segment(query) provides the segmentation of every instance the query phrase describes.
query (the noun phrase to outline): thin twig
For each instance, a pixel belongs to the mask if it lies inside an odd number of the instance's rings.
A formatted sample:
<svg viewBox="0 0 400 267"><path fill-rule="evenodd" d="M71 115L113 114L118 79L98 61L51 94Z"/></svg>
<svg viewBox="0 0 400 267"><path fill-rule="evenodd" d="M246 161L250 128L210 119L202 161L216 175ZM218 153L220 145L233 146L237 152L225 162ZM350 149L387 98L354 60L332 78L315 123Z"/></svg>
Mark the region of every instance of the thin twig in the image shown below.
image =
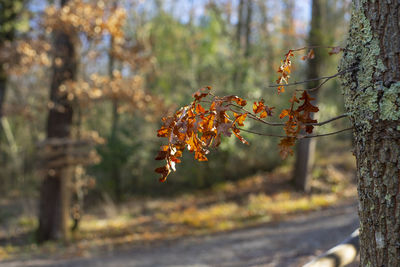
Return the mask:
<svg viewBox="0 0 400 267"><path fill-rule="evenodd" d="M338 47L336 46L325 46L315 45L313 46L307 46L299 48L293 49L290 50L293 52L294 52L310 49L319 48L334 49ZM341 51L347 50L346 49L346 48L339 47Z"/></svg>
<svg viewBox="0 0 400 267"><path fill-rule="evenodd" d="M232 106L242 110L248 114L249 118L260 122L270 126L284 126L287 124L283 123L273 122L269 122L258 117L250 111L241 106L237 105L233 103L230 103L226 106ZM331 122L348 116L347 114L343 114L338 116L337 116L321 122L313 123L302 124L302 125L307 126L321 126ZM211 103L213 103L211 101L203 100L200 102ZM229 109L230 111L235 112L235 110ZM216 97L215 94L214 97Z"/></svg>
<svg viewBox="0 0 400 267"><path fill-rule="evenodd" d="M359 67L355 67L353 68L347 69L339 72L335 74L328 76L319 77L311 79L301 81L292 83L284 84L280 84L268 85L267 88L275 88L281 86L292 86L307 83L313 81L315 81L327 79L331 79L340 75L346 72L354 70L358 68ZM311 89L313 89L312 87Z"/></svg>
<svg viewBox="0 0 400 267"><path fill-rule="evenodd" d="M334 77L330 77L332 78L328 78L326 79L317 86L313 88L305 89L296 89L296 91L303 91L312 92L318 90L320 88L326 83Z"/></svg>
<svg viewBox="0 0 400 267"><path fill-rule="evenodd" d="M347 114L344 114L337 116L322 122L314 123L302 124L307 126L309 125L314 126L321 126L330 122L343 118L348 116Z"/></svg>
<svg viewBox="0 0 400 267"><path fill-rule="evenodd" d="M254 134L264 136L275 137L284 138L288 136L283 135L279 135L264 133L257 132L249 130L248 130L241 128L237 128L241 131L242 131Z"/></svg>
<svg viewBox="0 0 400 267"><path fill-rule="evenodd" d="M271 126L284 126L285 124L283 123L269 122L258 117L254 114L243 107L241 106L236 105L232 103L231 103L227 106L233 106L242 110L246 112L251 118L255 120ZM232 112L236 112L234 110L230 109Z"/></svg>
<svg viewBox="0 0 400 267"><path fill-rule="evenodd" d="M308 135L301 136L295 137L294 138L298 139L302 139L318 137L328 136L336 134L353 129L353 127L349 127L351 128L346 128L338 131L324 134ZM279 135L264 133L257 132L249 130L244 129L242 128L238 128L239 130L250 133L263 136L275 137L282 138L291 137L289 136L283 135Z"/></svg>
<svg viewBox="0 0 400 267"><path fill-rule="evenodd" d="M352 128L354 127L351 127L347 128L334 132L323 134L309 135L303 136L301 136L297 139L302 139L318 137L328 136L340 133L346 131L354 129Z"/></svg>
<svg viewBox="0 0 400 267"><path fill-rule="evenodd" d="M258 117L254 114L242 107L234 104L228 104L230 105L241 109L247 113L249 113L248 114L250 118L268 125L273 126L282 126L286 125L285 123L269 122ZM347 114L343 114L329 119L328 120L316 123L311 123L303 124L301 125L310 126L321 126L333 121L349 116ZM235 112L234 110L230 109L231 111Z"/></svg>

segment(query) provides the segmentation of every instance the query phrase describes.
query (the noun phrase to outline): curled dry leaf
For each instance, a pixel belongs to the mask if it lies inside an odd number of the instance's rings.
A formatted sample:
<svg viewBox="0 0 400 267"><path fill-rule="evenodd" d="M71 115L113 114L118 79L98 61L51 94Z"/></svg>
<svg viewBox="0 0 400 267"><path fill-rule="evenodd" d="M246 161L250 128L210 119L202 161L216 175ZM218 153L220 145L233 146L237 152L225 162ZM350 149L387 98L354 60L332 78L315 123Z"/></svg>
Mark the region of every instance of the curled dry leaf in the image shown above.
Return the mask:
<svg viewBox="0 0 400 267"><path fill-rule="evenodd" d="M253 112L256 114L260 113L259 117L262 118L264 118L268 116L272 116L272 109L273 111L274 107L269 107L264 104L264 99L259 100L261 101L255 102L253 104Z"/></svg>
<svg viewBox="0 0 400 267"><path fill-rule="evenodd" d="M313 59L315 56L314 50L312 49L310 49L308 53L301 58L303 60Z"/></svg>
<svg viewBox="0 0 400 267"><path fill-rule="evenodd" d="M287 54L285 54L284 59L285 60L281 61L281 64L277 72L280 74L280 75L276 81L277 84L279 84L278 89L278 94L279 94L285 91L285 84L288 84L288 79L290 78L291 68L292 67L291 62L291 58L294 56L293 51L294 50L289 50Z"/></svg>

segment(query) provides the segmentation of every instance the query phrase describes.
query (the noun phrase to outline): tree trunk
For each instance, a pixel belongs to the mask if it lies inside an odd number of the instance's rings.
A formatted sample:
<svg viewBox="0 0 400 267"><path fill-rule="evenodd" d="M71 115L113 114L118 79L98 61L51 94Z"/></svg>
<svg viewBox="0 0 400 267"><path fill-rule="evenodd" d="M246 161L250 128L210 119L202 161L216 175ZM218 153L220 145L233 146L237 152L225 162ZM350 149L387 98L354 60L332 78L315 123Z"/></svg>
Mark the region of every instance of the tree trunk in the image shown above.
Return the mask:
<svg viewBox="0 0 400 267"><path fill-rule="evenodd" d="M113 146L116 146L118 142L117 138L118 138L117 134L119 125L119 119L120 117L118 112L118 108L119 104L117 99L113 99L112 104L112 117L111 121L110 142L110 150L112 154L116 154L116 148ZM118 202L119 204L122 200L122 185L120 167L118 163L119 156L115 155L111 160L111 175L114 182L114 191L117 203ZM113 79L113 74L115 63L115 59L112 52L114 45L114 40L112 36L110 38L110 44L108 58L109 59L108 64L108 74L110 79ZM113 2L113 9L117 8L117 2Z"/></svg>
<svg viewBox="0 0 400 267"><path fill-rule="evenodd" d="M54 55L53 62L53 72L50 90L50 100L54 103L54 107L50 109L47 124L47 138L68 138L70 135L70 128L72 124L72 118L73 112L72 107L65 95L61 93L59 88L65 81L76 79L77 62L74 43L71 35L63 32L55 31L53 37L53 51ZM69 168L49 169L42 183L40 193L39 220L39 226L37 236L39 242L50 240L68 239L68 226L70 199L70 179L71 177ZM60 4L65 5L69 0L62 0Z"/></svg>
<svg viewBox="0 0 400 267"><path fill-rule="evenodd" d="M2 118L3 114L3 106L5 99L6 86L7 80L7 76L5 72L2 64L0 64L0 119ZM1 130L1 125L0 128Z"/></svg>
<svg viewBox="0 0 400 267"><path fill-rule="evenodd" d="M236 28L236 41L237 49L240 50L241 48L242 31L243 21L243 14L244 4L244 0L240 0L238 8L238 22Z"/></svg>
<svg viewBox="0 0 400 267"><path fill-rule="evenodd" d="M350 70L342 76L342 83L346 107L354 129L354 151L357 161L358 193L359 201L361 260L361 266L376 267L383 267L400 266L400 128L400 16L399 1L365 1L353 0L353 9L347 46L340 67L341 71Z"/></svg>
<svg viewBox="0 0 400 267"><path fill-rule="evenodd" d="M292 179L296 188L306 193L310 191L311 187L310 183L311 181L311 172L314 162L314 158L316 143L316 138L300 139L296 149L296 157ZM322 11L321 0L312 0L312 17L308 43L309 46L318 45L323 45L322 24ZM309 59L308 63L307 74L306 76L308 80L321 76L320 70L323 64L323 53L327 53L318 49L314 51L316 55L314 59ZM314 98L313 104L316 104L318 94L318 90L309 91L310 96ZM314 88L318 86L319 82L317 81L311 81L306 84L306 88ZM311 114L312 118L313 114Z"/></svg>
<svg viewBox="0 0 400 267"><path fill-rule="evenodd" d="M269 74L267 78L268 78L269 81L270 79L271 74L275 79L275 70L273 62L274 62L274 51L275 47L273 44L272 40L271 31L269 30L268 23L269 23L267 5L268 1L258 1L257 3L257 7L258 7L260 11L262 24L261 28L261 32L265 44L266 56L267 63L266 64L266 69L265 73Z"/></svg>
<svg viewBox="0 0 400 267"><path fill-rule="evenodd" d="M0 49L2 48L5 42L12 41L14 40L18 16L22 11L24 7L23 1L19 0L10 1L2 2L0 12ZM7 74L4 68L4 62L0 62L0 120L4 114L3 107L5 99L6 88L7 84ZM2 130L1 123L0 126L0 134Z"/></svg>
<svg viewBox="0 0 400 267"><path fill-rule="evenodd" d="M232 78L234 90L238 90L241 85L241 80L242 73L241 69L242 55L242 34L243 22L244 4L244 0L240 0L239 2L238 9L238 22L236 26L236 42L234 64L234 69Z"/></svg>
<svg viewBox="0 0 400 267"><path fill-rule="evenodd" d="M291 49L296 46L296 39L295 34L296 34L295 30L294 17L295 1L293 0L284 0L283 3L283 9L284 7L282 25L283 31L283 35L284 39L283 42L283 46L284 50L288 50Z"/></svg>
<svg viewBox="0 0 400 267"><path fill-rule="evenodd" d="M253 2L251 1L247 1L247 12L245 28L245 49L244 54L245 58L249 58L251 51L251 30L252 18Z"/></svg>

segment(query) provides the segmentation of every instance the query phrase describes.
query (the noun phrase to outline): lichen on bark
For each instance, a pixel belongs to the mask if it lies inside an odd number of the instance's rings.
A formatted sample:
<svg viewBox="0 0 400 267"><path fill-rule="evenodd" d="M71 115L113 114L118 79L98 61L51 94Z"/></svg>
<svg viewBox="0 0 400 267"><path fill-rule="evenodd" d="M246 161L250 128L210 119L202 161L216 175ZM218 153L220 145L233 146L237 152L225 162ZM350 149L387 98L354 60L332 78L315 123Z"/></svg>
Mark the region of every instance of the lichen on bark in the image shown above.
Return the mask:
<svg viewBox="0 0 400 267"><path fill-rule="evenodd" d="M400 82L399 82L392 84L389 88L384 91L382 99L380 102L381 118L384 120L399 120L400 118ZM398 127L397 128L398 131L400 128Z"/></svg>
<svg viewBox="0 0 400 267"><path fill-rule="evenodd" d="M380 52L379 41L373 35L369 21L365 16L360 7L356 8L353 5L353 11L350 23L350 28L348 41L345 53L342 59L339 67L340 71L353 70L346 73L342 76L342 85L346 108L349 115L356 127L361 128L367 131L372 128L368 120L359 120L359 118L372 118L374 112L378 111L378 94L383 90L381 82L375 82L374 77L378 76L385 68L379 56Z"/></svg>
<svg viewBox="0 0 400 267"><path fill-rule="evenodd" d="M357 170L360 224L361 266L400 266L400 218L400 144L400 64L393 59L400 59L400 48L394 44L399 44L400 34L398 23L399 19L398 15L400 3L389 3L383 0L367 1L359 1L353 0L353 9L347 46L343 58L339 67L341 71L346 71L341 80L346 108L353 126L354 146L354 151L357 161ZM392 42L388 41L391 37L396 39Z"/></svg>

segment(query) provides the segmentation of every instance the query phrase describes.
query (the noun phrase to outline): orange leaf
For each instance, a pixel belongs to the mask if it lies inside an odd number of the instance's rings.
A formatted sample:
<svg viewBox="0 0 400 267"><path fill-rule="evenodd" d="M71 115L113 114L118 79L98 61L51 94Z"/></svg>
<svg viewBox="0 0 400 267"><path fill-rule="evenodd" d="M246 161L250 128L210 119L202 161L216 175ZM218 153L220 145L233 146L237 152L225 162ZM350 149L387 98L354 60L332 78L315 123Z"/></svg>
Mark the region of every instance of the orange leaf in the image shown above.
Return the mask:
<svg viewBox="0 0 400 267"><path fill-rule="evenodd" d="M210 93L206 92L203 92L200 90L196 92L192 95L195 100L199 101L203 98L207 96Z"/></svg>
<svg viewBox="0 0 400 267"><path fill-rule="evenodd" d="M167 137L169 135L170 131L170 129L169 128L165 128L163 125L157 132L157 136L160 137Z"/></svg>
<svg viewBox="0 0 400 267"><path fill-rule="evenodd" d="M155 160L162 160L166 159L167 155L168 155L168 151L159 151L157 156L156 156Z"/></svg>
<svg viewBox="0 0 400 267"><path fill-rule="evenodd" d="M234 113L235 119L234 123L233 123L234 125L236 121L237 122L239 126L244 126L244 122L247 116L247 113L239 114Z"/></svg>
<svg viewBox="0 0 400 267"><path fill-rule="evenodd" d="M315 57L314 50L312 49L310 49L307 55L306 55L301 58L302 60L313 59Z"/></svg>
<svg viewBox="0 0 400 267"><path fill-rule="evenodd" d="M295 144L296 138L292 137L285 137L287 138L282 138L279 144L278 145L280 149L280 155L282 159L284 159L289 155L293 155L293 150L292 148Z"/></svg>
<svg viewBox="0 0 400 267"><path fill-rule="evenodd" d="M239 133L240 133L240 130L237 128L233 128L233 132L236 137L244 144L250 145L249 144Z"/></svg>
<svg viewBox="0 0 400 267"><path fill-rule="evenodd" d="M266 111L265 110L260 114L260 118L264 118L268 116L266 115L268 115Z"/></svg>
<svg viewBox="0 0 400 267"><path fill-rule="evenodd" d="M243 99L236 96L235 96L233 100L239 105L242 106L246 106L247 102L247 101Z"/></svg>
<svg viewBox="0 0 400 267"><path fill-rule="evenodd" d="M280 117L281 120L283 118L290 115L290 110L289 109L286 109L282 110L282 111L279 117Z"/></svg>
<svg viewBox="0 0 400 267"><path fill-rule="evenodd" d="M161 177L159 179L160 182L165 182L168 175L169 175L170 171L169 167L167 167L168 165L160 167L159 167L155 169L156 174L157 173L160 173L161 175Z"/></svg>
<svg viewBox="0 0 400 267"><path fill-rule="evenodd" d="M199 103L196 107L196 112L197 114L202 113L206 112L205 111L205 110Z"/></svg>
<svg viewBox="0 0 400 267"><path fill-rule="evenodd" d="M264 105L264 101L262 98L258 103L256 102L253 103L253 110L255 114L256 114L264 110L265 106Z"/></svg>

